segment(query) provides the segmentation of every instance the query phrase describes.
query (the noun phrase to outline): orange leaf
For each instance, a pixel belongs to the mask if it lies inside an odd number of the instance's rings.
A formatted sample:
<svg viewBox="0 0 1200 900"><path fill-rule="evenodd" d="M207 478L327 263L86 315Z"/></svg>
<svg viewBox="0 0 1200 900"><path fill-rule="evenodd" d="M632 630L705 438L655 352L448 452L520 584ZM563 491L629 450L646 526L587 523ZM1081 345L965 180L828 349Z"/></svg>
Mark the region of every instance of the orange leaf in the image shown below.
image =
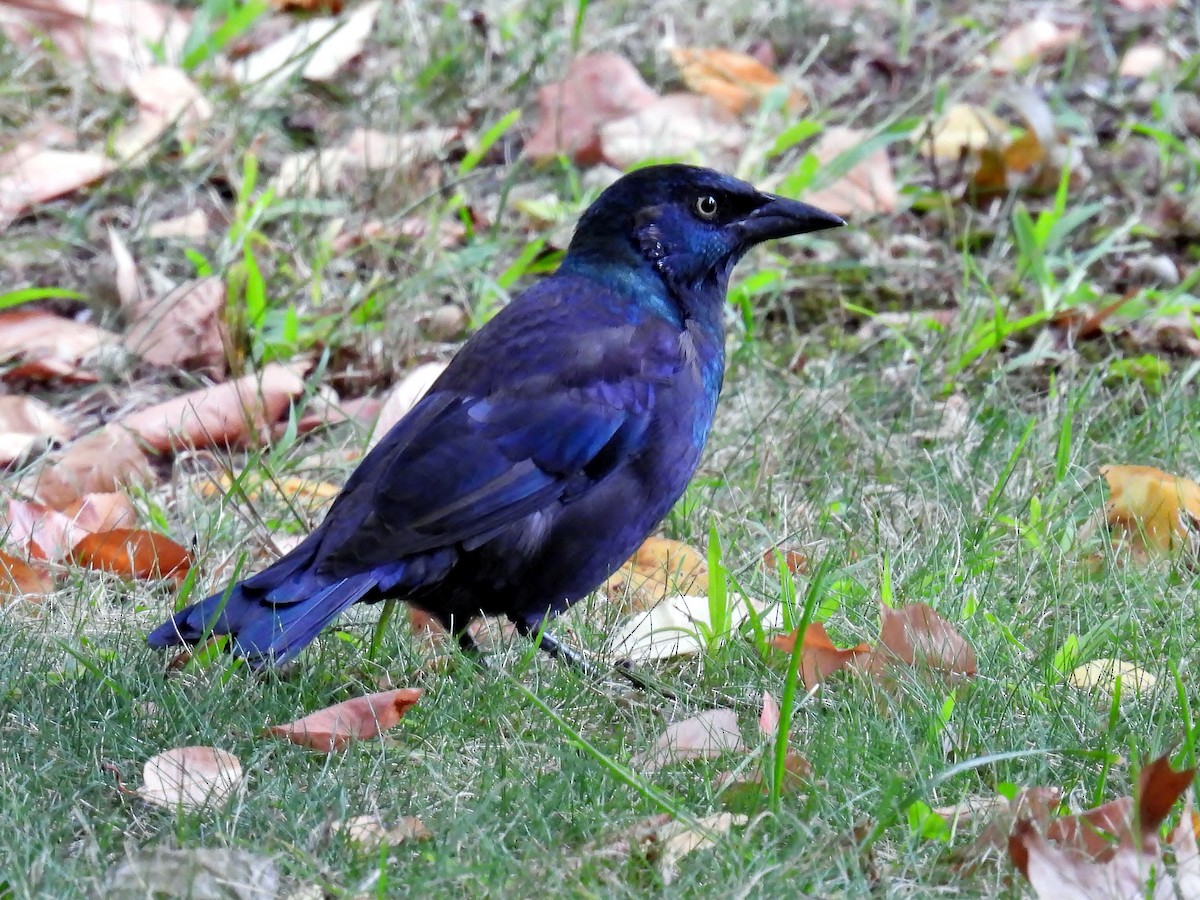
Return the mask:
<svg viewBox="0 0 1200 900"><path fill-rule="evenodd" d="M808 574L808 560L806 555L795 549L778 546L769 549L763 553L762 561L767 570L775 573L778 569L777 553L782 555L784 564L792 576Z"/></svg>
<svg viewBox="0 0 1200 900"><path fill-rule="evenodd" d="M101 532L119 528L132 528L136 522L136 513L130 500L125 494L114 492L87 493L64 508L64 513L70 516L77 528L90 532Z"/></svg>
<svg viewBox="0 0 1200 900"><path fill-rule="evenodd" d="M64 555L87 533L85 529L79 528L69 516L40 503L13 499L9 501L7 515L7 540L21 548L28 549L31 555L44 560L56 560Z"/></svg>
<svg viewBox="0 0 1200 900"><path fill-rule="evenodd" d="M734 114L739 115L761 101L767 93L782 82L777 74L756 58L737 52L721 49L674 48L670 51L672 59L679 68L684 82L690 90L709 97ZM799 112L805 105L803 96L793 92L789 99L789 107L792 112Z"/></svg>
<svg viewBox="0 0 1200 900"><path fill-rule="evenodd" d="M41 472L36 485L37 497L57 509L70 509L87 495L110 493L127 484L147 485L154 479L148 460L133 437L121 428L105 426L73 441L54 461Z"/></svg>
<svg viewBox="0 0 1200 900"><path fill-rule="evenodd" d="M53 580L47 572L5 552L0 550L0 601L29 595L40 596L50 592L53 587Z"/></svg>
<svg viewBox="0 0 1200 900"><path fill-rule="evenodd" d="M291 402L303 392L304 382L300 375L290 367L270 363L259 373L191 393L126 416L118 422L155 450L164 453L180 447L208 448L252 443L274 422L281 418Z"/></svg>
<svg viewBox="0 0 1200 900"><path fill-rule="evenodd" d="M652 608L671 594L704 595L708 592L707 560L700 551L680 541L653 536L646 539L631 558L605 581L604 588L610 600L618 601L626 611L640 612Z"/></svg>
<svg viewBox="0 0 1200 900"><path fill-rule="evenodd" d="M116 335L97 327L38 310L15 309L0 313L0 362L10 367L4 373L4 377L41 380L61 379L79 382L94 382L98 380L96 373L85 368L82 363L103 345L117 343ZM4 218L3 183L0 179L0 228Z"/></svg>
<svg viewBox="0 0 1200 900"><path fill-rule="evenodd" d="M882 606L880 645L888 649L900 660L910 666L926 666L953 674L976 675L977 669L975 653L968 643L944 618L924 603L913 603L898 609Z"/></svg>
<svg viewBox="0 0 1200 900"><path fill-rule="evenodd" d="M265 733L287 739L300 746L327 753L343 750L354 741L374 738L396 725L402 717L420 698L422 691L418 689L398 689L361 696L326 708L287 724L267 728Z"/></svg>
<svg viewBox="0 0 1200 900"><path fill-rule="evenodd" d="M190 558L186 550L165 536L138 529L117 528L113 530L86 535L72 548L68 557L73 563L90 568L113 573L125 578L143 580L170 577L181 580L190 568Z"/></svg>
<svg viewBox="0 0 1200 900"><path fill-rule="evenodd" d="M1150 466L1108 465L1100 470L1109 488L1110 498L1105 510L1106 522L1115 541L1127 541L1135 551L1167 553L1187 545L1189 534L1188 524L1184 519L1185 514L1194 519L1200 519L1200 484L1185 478L1169 474Z"/></svg>
<svg viewBox="0 0 1200 900"><path fill-rule="evenodd" d="M862 658L868 661L872 652L870 645L863 643L844 650L835 646L829 637L823 624L810 622L804 633L801 652L801 673L806 690L811 690L829 676ZM772 647L791 653L798 635L798 631L788 635L778 635L772 639Z"/></svg>

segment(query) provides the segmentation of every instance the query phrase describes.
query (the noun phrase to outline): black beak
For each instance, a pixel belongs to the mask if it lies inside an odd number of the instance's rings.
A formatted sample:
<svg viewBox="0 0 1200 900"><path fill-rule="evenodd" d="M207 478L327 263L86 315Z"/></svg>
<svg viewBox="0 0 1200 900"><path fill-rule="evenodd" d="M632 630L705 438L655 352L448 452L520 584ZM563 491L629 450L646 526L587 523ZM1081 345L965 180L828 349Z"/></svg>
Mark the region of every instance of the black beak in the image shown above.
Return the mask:
<svg viewBox="0 0 1200 900"><path fill-rule="evenodd" d="M768 201L747 215L739 224L742 233L747 244L756 244L764 241L817 231L845 225L844 219L802 202L770 194L764 194Z"/></svg>

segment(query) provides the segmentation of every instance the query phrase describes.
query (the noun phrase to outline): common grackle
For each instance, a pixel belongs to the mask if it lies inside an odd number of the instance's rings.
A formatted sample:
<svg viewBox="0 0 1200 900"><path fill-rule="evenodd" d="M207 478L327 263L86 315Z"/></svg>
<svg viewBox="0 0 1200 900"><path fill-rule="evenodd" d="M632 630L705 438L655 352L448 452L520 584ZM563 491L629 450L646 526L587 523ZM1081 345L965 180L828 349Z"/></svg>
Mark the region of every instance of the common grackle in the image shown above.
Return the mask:
<svg viewBox="0 0 1200 900"><path fill-rule="evenodd" d="M362 460L320 524L301 544L266 569L175 614L148 636L153 648L196 641L209 634L230 634L232 650L256 665L288 661L352 604L397 597L425 610L471 646L464 626L478 614L504 615L551 654L582 664L576 654L542 629L545 622L591 592L633 552L682 495L706 444L724 374L723 305L731 269L747 250L760 242L842 225L842 219L802 203L758 191L743 181L701 167L663 165L640 169L617 180L583 214L559 270L516 297L464 345L423 399Z"/></svg>

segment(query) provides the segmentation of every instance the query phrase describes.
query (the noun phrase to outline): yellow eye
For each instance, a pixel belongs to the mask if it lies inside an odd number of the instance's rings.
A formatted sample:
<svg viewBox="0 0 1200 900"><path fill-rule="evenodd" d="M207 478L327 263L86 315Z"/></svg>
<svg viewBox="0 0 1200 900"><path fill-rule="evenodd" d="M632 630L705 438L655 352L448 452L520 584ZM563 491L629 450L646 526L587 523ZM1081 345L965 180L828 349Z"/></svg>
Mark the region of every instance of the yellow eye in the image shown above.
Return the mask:
<svg viewBox="0 0 1200 900"><path fill-rule="evenodd" d="M718 203L715 197L711 195L702 195L696 199L694 207L696 214L701 218L707 220L711 220L716 217L718 210Z"/></svg>

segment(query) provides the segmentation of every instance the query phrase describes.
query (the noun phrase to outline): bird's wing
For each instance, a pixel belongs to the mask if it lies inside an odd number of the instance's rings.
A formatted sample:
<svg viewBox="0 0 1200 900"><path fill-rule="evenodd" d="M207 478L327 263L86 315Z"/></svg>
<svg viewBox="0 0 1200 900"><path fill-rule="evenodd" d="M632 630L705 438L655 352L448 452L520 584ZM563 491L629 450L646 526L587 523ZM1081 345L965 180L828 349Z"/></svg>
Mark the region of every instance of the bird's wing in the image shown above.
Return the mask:
<svg viewBox="0 0 1200 900"><path fill-rule="evenodd" d="M645 329L621 329L621 345L587 358L603 359L590 373L569 365L552 376L533 373L478 396L438 385L383 439L354 474L321 527L318 569L333 576L397 562L409 556L456 545L477 546L514 522L558 502L564 502L635 453L648 424L656 390L678 369L677 334L655 325Z"/></svg>

